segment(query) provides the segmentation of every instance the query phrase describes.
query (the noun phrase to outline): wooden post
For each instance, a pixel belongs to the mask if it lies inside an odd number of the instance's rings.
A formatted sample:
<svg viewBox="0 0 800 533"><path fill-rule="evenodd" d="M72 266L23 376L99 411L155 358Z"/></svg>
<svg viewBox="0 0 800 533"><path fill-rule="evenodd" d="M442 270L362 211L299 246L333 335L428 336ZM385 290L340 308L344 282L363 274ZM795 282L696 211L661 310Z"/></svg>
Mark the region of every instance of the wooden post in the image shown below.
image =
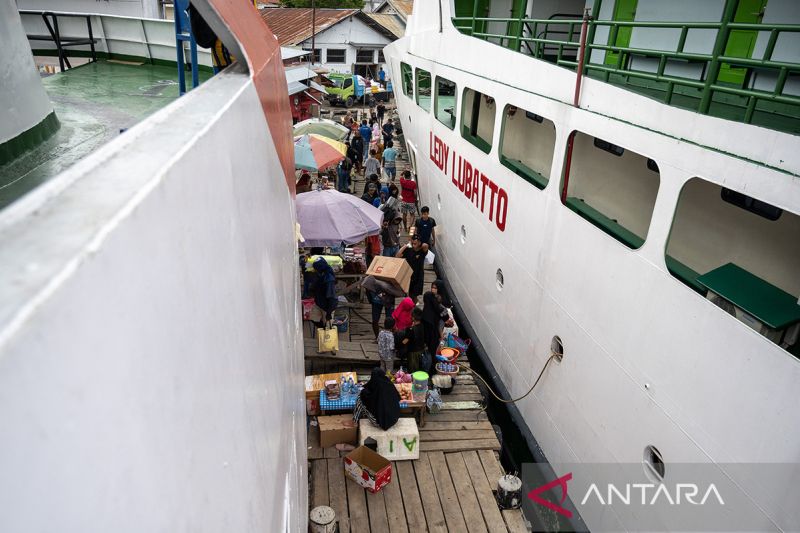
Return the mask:
<svg viewBox="0 0 800 533"><path fill-rule="evenodd" d="M312 0L312 33L311 40L312 38L311 49L312 47L311 54L311 65L313 66L316 60L315 55L315 17L316 13L315 0Z"/></svg>

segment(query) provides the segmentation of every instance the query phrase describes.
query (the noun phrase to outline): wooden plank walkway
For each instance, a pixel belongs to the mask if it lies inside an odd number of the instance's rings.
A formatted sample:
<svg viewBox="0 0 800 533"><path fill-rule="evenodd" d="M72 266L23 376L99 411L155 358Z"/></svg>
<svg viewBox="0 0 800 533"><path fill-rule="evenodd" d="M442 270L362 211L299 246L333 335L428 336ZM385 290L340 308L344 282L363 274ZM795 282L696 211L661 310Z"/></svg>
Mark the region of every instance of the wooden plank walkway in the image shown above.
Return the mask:
<svg viewBox="0 0 800 533"><path fill-rule="evenodd" d="M347 454L332 448L320 449L318 427L310 424L308 433L309 485L309 507L328 504L335 510L342 533L378 532L383 533L449 532L491 533L528 531L521 510L500 511L493 492L503 471L498 458L500 443L482 407L483 398L472 375L461 373L451 394L441 396L446 405L440 413L426 415L426 426L420 429L420 456L418 460L393 462L392 481L378 494L370 494L344 475L342 456ZM371 306L365 302L351 304L349 340L340 340L337 354L317 354L317 339L306 338L304 343L306 374L341 371L356 371L363 375L380 362L371 325ZM432 267L426 266L425 279L426 289L436 277ZM399 171L404 167L405 148L400 140L394 143L400 150ZM356 190L360 193L365 182L360 176L355 179ZM407 236L401 234L401 243L406 242ZM468 366L468 360L459 361Z"/></svg>

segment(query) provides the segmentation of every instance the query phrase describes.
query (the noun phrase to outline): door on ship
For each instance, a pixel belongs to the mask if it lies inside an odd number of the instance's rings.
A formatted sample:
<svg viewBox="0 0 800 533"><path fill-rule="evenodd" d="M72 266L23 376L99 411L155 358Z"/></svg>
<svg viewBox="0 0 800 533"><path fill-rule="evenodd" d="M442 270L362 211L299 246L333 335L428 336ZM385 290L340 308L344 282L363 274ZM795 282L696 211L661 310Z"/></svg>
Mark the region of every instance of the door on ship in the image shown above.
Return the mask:
<svg viewBox="0 0 800 533"><path fill-rule="evenodd" d="M638 0L616 0L613 13L612 20L623 22L631 22L635 20L636 9ZM632 31L632 27L627 26L617 27L616 35L613 32L613 27L609 32L608 46L629 47ZM623 53L622 63L618 63L620 53L606 50L605 64L610 65L615 65L619 64L624 68L626 59Z"/></svg>
<svg viewBox="0 0 800 533"><path fill-rule="evenodd" d="M750 58L752 54L759 33L754 30L731 30L725 48L724 55L730 57ZM741 23L760 24L763 18L767 0L739 0L734 16L733 22ZM748 69L734 66L727 63L721 63L717 80L740 87L744 85Z"/></svg>

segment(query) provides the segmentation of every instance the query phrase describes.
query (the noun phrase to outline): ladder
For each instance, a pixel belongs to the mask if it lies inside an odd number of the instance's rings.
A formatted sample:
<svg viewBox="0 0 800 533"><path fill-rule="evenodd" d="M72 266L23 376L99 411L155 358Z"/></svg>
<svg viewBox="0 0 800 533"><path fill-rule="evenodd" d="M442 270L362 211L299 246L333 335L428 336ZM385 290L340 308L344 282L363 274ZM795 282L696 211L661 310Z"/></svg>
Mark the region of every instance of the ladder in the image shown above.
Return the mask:
<svg viewBox="0 0 800 533"><path fill-rule="evenodd" d="M175 0L174 5L174 17L176 37L176 45L179 91L180 96L185 94L186 90L185 69L186 71L184 42L189 42L192 79L192 88L196 88L199 84L198 71L197 46L191 27L188 11L189 5L189 0Z"/></svg>

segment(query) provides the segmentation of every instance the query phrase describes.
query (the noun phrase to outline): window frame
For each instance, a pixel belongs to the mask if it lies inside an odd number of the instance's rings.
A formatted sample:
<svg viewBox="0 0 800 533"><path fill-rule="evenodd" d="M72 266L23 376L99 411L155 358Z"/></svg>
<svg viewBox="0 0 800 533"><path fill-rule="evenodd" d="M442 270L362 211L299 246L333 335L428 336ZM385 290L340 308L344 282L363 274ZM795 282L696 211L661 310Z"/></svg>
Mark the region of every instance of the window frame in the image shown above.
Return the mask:
<svg viewBox="0 0 800 533"><path fill-rule="evenodd" d="M326 51L326 63L337 64L347 64L347 50L338 48L327 48ZM341 52L341 61L331 60L330 55L331 52Z"/></svg>
<svg viewBox="0 0 800 533"><path fill-rule="evenodd" d="M323 63L322 48L317 48L313 49L313 53L311 47L303 47L302 50L308 52L310 52L309 57L309 63L311 59L312 54L316 63Z"/></svg>
<svg viewBox="0 0 800 533"><path fill-rule="evenodd" d="M434 115L438 122L450 129L454 131L457 124L458 110L458 85L457 83L442 76L436 75L433 93L433 104L432 106ZM442 80L452 85L454 90L453 99L452 126L442 121L439 117L438 102L439 104L439 81Z"/></svg>
<svg viewBox="0 0 800 533"><path fill-rule="evenodd" d="M387 62L386 60L382 49L378 49L377 59L377 63L380 64L386 64Z"/></svg>
<svg viewBox="0 0 800 533"><path fill-rule="evenodd" d="M415 99L414 70L412 66L404 62L400 62L400 66L401 82L403 94L408 98ZM411 91L409 95L409 87Z"/></svg>
<svg viewBox="0 0 800 533"><path fill-rule="evenodd" d="M573 129L568 136L566 145L559 189L561 204L578 216L628 249L634 251L641 249L646 243L649 237L653 224L655 209L662 187L662 177L660 172L653 172L657 175L658 182L644 237L640 236L631 229L618 222L610 216L594 208L584 199L569 195L570 174L574 170L573 166L565 163L574 157L575 137L579 134L592 138L591 148L603 151L615 157L621 158L625 152L630 152L645 159L646 168L652 171L648 163L650 157L634 150L604 140L584 131L577 129ZM600 147L596 141L600 141Z"/></svg>
<svg viewBox="0 0 800 533"><path fill-rule="evenodd" d="M498 145L498 158L501 164L510 170L516 175L520 177L540 190L544 190L552 180L531 169L527 169L534 173L533 175L511 161L503 152L508 111L512 107L516 109L515 116L524 112L525 119L541 124L548 122L554 128L556 141L557 139L557 128L554 121L543 115L529 111L519 106L507 102L503 109L500 135ZM556 143L554 141L553 150L553 161L557 157Z"/></svg>
<svg viewBox="0 0 800 533"><path fill-rule="evenodd" d="M355 64L375 64L375 49L359 48L356 51ZM370 52L370 61L365 61L359 59L360 54Z"/></svg>
<svg viewBox="0 0 800 533"><path fill-rule="evenodd" d="M461 103L462 101L461 120L461 134L462 138L488 155L492 151L493 145L493 138L488 141L477 135L477 125L475 136L471 132L472 126L465 123L465 114L468 107L464 104L467 100L467 91L471 91L481 97L487 96L493 100L495 106L493 123L492 127L493 135L496 127L497 109L499 107L496 100L492 97L469 87L465 86L462 92ZM473 108L475 100L473 100Z"/></svg>
<svg viewBox="0 0 800 533"><path fill-rule="evenodd" d="M430 113L433 106L433 92L434 88L433 83L433 78L432 74L428 70L417 67L415 69L415 100L418 107L429 113ZM420 104L420 86L419 84L420 78L419 74L422 72L426 73L430 82L429 90L431 94L429 95L430 101L427 109Z"/></svg>

